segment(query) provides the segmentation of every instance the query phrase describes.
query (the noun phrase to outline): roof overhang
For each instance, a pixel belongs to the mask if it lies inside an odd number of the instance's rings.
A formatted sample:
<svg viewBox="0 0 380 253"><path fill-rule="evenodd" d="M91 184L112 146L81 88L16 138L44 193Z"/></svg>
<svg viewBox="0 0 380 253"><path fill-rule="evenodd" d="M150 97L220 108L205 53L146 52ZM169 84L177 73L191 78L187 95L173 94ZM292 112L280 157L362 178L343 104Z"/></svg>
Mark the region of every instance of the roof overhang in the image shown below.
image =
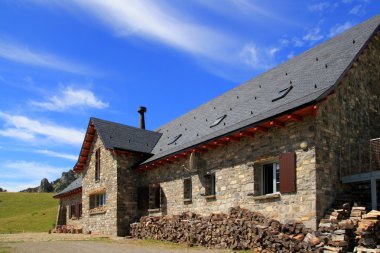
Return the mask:
<svg viewBox="0 0 380 253"><path fill-rule="evenodd" d="M53 198L60 199L71 196L75 194L83 192L82 191L82 187L78 187L78 188L72 190L64 193L60 193L53 196Z"/></svg>

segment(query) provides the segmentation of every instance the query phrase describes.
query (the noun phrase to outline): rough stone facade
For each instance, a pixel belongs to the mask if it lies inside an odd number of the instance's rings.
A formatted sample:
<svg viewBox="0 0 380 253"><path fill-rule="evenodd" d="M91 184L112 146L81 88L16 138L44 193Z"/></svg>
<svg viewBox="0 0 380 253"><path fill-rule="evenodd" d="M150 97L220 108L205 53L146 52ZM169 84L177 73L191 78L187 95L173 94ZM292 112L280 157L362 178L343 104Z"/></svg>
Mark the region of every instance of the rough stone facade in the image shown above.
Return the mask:
<svg viewBox="0 0 380 253"><path fill-rule="evenodd" d="M295 219L303 221L307 227L315 228L319 219L323 217L325 211L344 187L340 182L340 176L366 171L366 157L359 154L369 146L354 144L365 143L380 134L380 56L380 41L374 40L368 49L360 56L359 60L343 79L333 95L318 104L317 115L305 117L301 122L288 121L284 127L271 127L267 133L258 133L253 136L234 141L198 155L194 166L189 157L143 172L134 171L133 166L143 158L142 154L132 153L121 154L106 149L97 134L93 141L88 160L83 171L82 193L83 213L82 221L84 232L118 235L128 234L130 224L143 214L139 208L138 188L159 184L161 188L160 199L162 204L158 210L150 210L149 214L177 214L187 211L203 214L214 212L227 212L229 207L238 206L259 212L284 222ZM278 162L280 155L287 152L296 152L296 191L291 193L260 195L262 165L271 162ZM96 210L90 210L90 195L99 192L106 192L107 200L106 206ZM206 180L205 175L215 174L215 195L205 197ZM101 149L100 181L95 181L95 151ZM184 200L184 179L191 180L191 200Z"/></svg>
<svg viewBox="0 0 380 253"><path fill-rule="evenodd" d="M62 206L65 210L64 216L65 215L66 216L65 218L66 224L64 225L71 225L75 227L73 228L82 228L83 225L82 218L77 219L74 215L71 219L70 216L70 206L73 205L80 204L82 201L82 195L81 193L77 193L63 198L61 198L61 202L60 205L62 209Z"/></svg>
<svg viewBox="0 0 380 253"><path fill-rule="evenodd" d="M161 197L162 199L161 214L177 214L187 210L202 214L207 214L213 212L227 212L229 207L238 205L256 211L261 211L267 215L283 221L290 219L298 219L303 221L310 227L316 227L316 201L315 156L314 139L315 135L314 118L310 117L298 123L291 122L282 128L271 128L268 133L257 134L253 137L248 137L210 151L200 155L201 165L198 170L190 170L189 165L189 158L145 172L140 177L140 186L159 183L162 189ZM297 177L296 182L297 192L287 194L275 194L266 197L250 196L259 194L253 190L261 178L255 178L254 171L263 169L258 164L268 161L277 161L281 153L295 151L297 160L296 173ZM207 198L203 196L204 190L204 176L208 173L215 173L216 180L215 184L216 188L215 198ZM192 202L184 202L183 192L184 178L192 178ZM300 150L300 142L308 141L309 147L307 151Z"/></svg>
<svg viewBox="0 0 380 253"><path fill-rule="evenodd" d="M316 160L317 182L317 213L320 218L344 187L340 182L340 177L369 171L369 139L379 137L380 131L380 70L380 40L373 39L368 48L360 55L359 59L352 68L342 80L339 86L335 89L335 93L327 98L327 100L320 103L316 119Z"/></svg>
<svg viewBox="0 0 380 253"><path fill-rule="evenodd" d="M83 229L85 233L88 232L111 235L117 235L117 180L118 176L117 171L117 161L114 154L110 151L105 149L101 140L97 134L95 135L88 160L83 171L82 191L83 217ZM106 204L103 208L99 208L94 210L90 210L90 195L95 194L96 193L106 193ZM100 180L95 181L95 153L97 149L100 149Z"/></svg>

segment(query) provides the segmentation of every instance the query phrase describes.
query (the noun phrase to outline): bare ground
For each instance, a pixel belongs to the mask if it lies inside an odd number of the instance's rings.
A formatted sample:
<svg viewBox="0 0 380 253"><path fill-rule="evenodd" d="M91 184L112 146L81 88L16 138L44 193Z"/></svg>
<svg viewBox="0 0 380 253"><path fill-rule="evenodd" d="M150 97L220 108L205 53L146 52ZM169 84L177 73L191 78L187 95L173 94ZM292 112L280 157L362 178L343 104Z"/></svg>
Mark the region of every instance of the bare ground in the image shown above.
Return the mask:
<svg viewBox="0 0 380 253"><path fill-rule="evenodd" d="M1 248L5 249L4 252L19 253L38 253L43 252L66 253L74 253L78 252L83 253L101 253L106 252L119 253L158 253L162 252L175 253L183 252L192 253L208 252L209 253L223 252L224 253L229 252L224 250L210 250L198 247L194 248L189 248L185 245L172 243L162 242L151 240L143 240L127 239L119 237L105 237L93 235L86 235L34 233L26 233L22 234L0 234L0 253L2 253Z"/></svg>

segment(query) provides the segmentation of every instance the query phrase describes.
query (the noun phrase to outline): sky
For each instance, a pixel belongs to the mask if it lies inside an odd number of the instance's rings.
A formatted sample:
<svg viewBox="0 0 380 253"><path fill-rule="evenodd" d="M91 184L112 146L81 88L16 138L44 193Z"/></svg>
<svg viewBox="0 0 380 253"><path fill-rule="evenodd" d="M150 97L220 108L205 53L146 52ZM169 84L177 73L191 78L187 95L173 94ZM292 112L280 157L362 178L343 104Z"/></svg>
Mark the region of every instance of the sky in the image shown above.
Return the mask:
<svg viewBox="0 0 380 253"><path fill-rule="evenodd" d="M365 20L380 13L380 2L375 0L338 0L334 1L276 0L257 1L241 0L124 0L1 0L0 5L0 187L13 191L38 186L43 177L51 181L60 177L62 172L72 169L76 162L90 116L138 127L139 119L137 108L142 105L147 107L146 122L147 129L153 130L217 96Z"/></svg>

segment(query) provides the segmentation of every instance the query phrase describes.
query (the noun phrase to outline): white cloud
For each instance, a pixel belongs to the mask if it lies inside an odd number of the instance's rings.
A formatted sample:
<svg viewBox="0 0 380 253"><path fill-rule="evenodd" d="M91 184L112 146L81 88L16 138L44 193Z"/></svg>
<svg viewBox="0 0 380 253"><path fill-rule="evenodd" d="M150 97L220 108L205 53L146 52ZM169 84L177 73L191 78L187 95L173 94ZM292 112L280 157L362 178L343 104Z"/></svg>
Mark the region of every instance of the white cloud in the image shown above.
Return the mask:
<svg viewBox="0 0 380 253"><path fill-rule="evenodd" d="M320 34L320 29L321 28L317 27L312 29L305 35L304 35L302 39L305 41L315 42L316 41L322 40L324 37L324 36Z"/></svg>
<svg viewBox="0 0 380 253"><path fill-rule="evenodd" d="M42 137L54 142L59 142L76 146L78 146L82 143L84 135L84 131L76 129L63 127L50 123L41 122L37 120L31 119L27 117L19 115L12 115L4 113L0 111L0 117L5 123L5 129L1 129L0 135L5 136L16 138L24 140L30 140ZM23 136L18 136L17 133L21 134Z"/></svg>
<svg viewBox="0 0 380 253"><path fill-rule="evenodd" d="M8 161L1 164L0 165L2 173L0 175L0 187L7 189L9 191L19 191L29 187L35 187L39 185L42 178L46 178L51 181L59 177L62 172L68 170L68 168L55 167L48 164L40 163L33 161L24 161Z"/></svg>
<svg viewBox="0 0 380 253"><path fill-rule="evenodd" d="M273 66L274 60L276 53L281 49L279 48L261 48L257 47L254 43L246 43L242 49L239 54L240 57L246 65L253 69L261 70L263 69L267 69Z"/></svg>
<svg viewBox="0 0 380 253"><path fill-rule="evenodd" d="M53 111L63 111L69 109L73 107L77 108L82 108L89 107L101 109L108 107L108 103L106 103L97 98L92 91L84 89L76 89L72 87L65 87L61 92L61 94L54 96L50 98L46 102L42 102L32 101L32 105L48 110Z"/></svg>
<svg viewBox="0 0 380 253"><path fill-rule="evenodd" d="M349 14L356 15L366 14L365 13L365 6L361 4L357 4L359 5L355 5L349 12Z"/></svg>
<svg viewBox="0 0 380 253"><path fill-rule="evenodd" d="M330 7L330 3L325 1L326 2L322 2L315 4L311 5L307 8L312 12L322 12Z"/></svg>
<svg viewBox="0 0 380 253"><path fill-rule="evenodd" d="M293 51L291 52L287 55L287 58L290 59L294 57L295 55Z"/></svg>
<svg viewBox="0 0 380 253"><path fill-rule="evenodd" d="M33 152L40 154L46 155L48 156L62 158L73 161L77 161L78 157L79 156L68 154L62 153L49 150L44 149L42 150L34 150Z"/></svg>
<svg viewBox="0 0 380 253"><path fill-rule="evenodd" d="M127 1L119 0L108 1L100 0L76 0L67 2L57 1L34 1L40 4L47 5L55 4L70 10L76 13L81 10L91 15L113 30L117 35L122 37L137 36L150 40L159 42L181 50L194 55L207 57L216 60L229 61L226 55L226 49L236 44L231 36L227 36L223 33L207 27L203 24L194 21L194 19L188 18L186 14L174 9L173 7L161 1L143 0L131 0Z"/></svg>
<svg viewBox="0 0 380 253"><path fill-rule="evenodd" d="M11 137L23 140L30 141L35 139L35 135L29 132L25 132L24 130L15 128L8 128L4 129L0 129L0 135L3 136L7 137Z"/></svg>
<svg viewBox="0 0 380 253"><path fill-rule="evenodd" d="M329 37L333 37L339 34L352 27L354 24L348 21L343 24L341 25L336 25L330 29Z"/></svg>
<svg viewBox="0 0 380 253"><path fill-rule="evenodd" d="M44 52L38 52L16 42L5 40L0 38L0 57L11 61L34 66L44 67L57 70L62 71L79 74L88 74L92 72L88 68L76 63L67 60L51 54Z"/></svg>

